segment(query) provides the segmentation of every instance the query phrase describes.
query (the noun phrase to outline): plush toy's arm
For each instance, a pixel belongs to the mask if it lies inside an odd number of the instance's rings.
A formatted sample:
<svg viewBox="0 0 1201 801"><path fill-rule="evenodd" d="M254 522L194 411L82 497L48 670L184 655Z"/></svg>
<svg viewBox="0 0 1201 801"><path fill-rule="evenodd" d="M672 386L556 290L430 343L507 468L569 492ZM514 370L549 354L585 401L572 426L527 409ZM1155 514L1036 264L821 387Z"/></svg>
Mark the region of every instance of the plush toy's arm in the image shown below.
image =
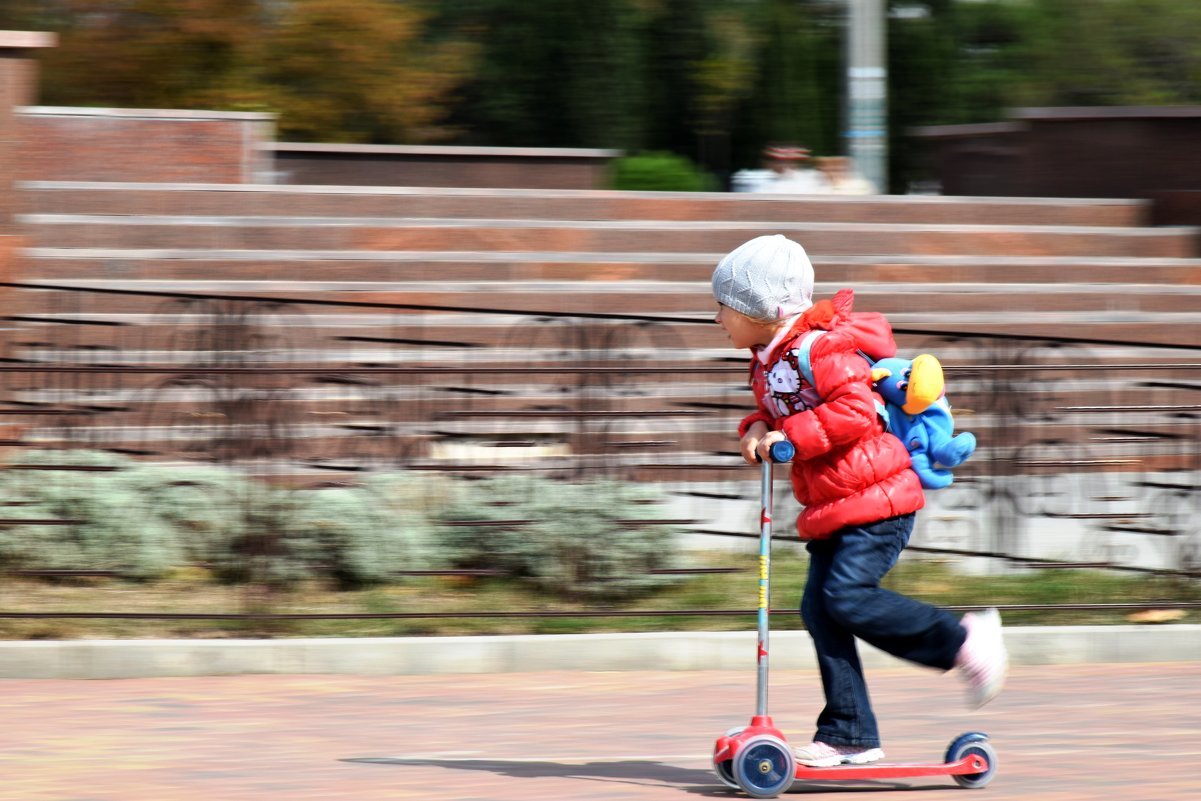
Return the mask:
<svg viewBox="0 0 1201 801"><path fill-rule="evenodd" d="M912 468L919 478L921 485L928 489L938 489L946 487L952 483L954 477L950 470L935 467L928 454L924 451L911 451L911 458Z"/></svg>
<svg viewBox="0 0 1201 801"><path fill-rule="evenodd" d="M946 438L939 442L932 442L929 452L935 462L947 467L955 467L961 464L969 458L975 450L976 442L974 435L969 432L962 432L954 437Z"/></svg>
<svg viewBox="0 0 1201 801"><path fill-rule="evenodd" d="M892 433L902 441L910 455L911 467L918 476L923 488L936 489L945 487L953 482L951 471L934 466L940 461L932 456L932 435L938 434L936 429L926 424L929 411L917 416L906 415L900 407L889 404L889 411Z"/></svg>
<svg viewBox="0 0 1201 801"><path fill-rule="evenodd" d="M962 464L974 451L976 444L975 436L968 432L953 435L954 422L949 407L943 399L925 411L919 419L923 421L927 430L928 445L926 450L934 462L949 468Z"/></svg>

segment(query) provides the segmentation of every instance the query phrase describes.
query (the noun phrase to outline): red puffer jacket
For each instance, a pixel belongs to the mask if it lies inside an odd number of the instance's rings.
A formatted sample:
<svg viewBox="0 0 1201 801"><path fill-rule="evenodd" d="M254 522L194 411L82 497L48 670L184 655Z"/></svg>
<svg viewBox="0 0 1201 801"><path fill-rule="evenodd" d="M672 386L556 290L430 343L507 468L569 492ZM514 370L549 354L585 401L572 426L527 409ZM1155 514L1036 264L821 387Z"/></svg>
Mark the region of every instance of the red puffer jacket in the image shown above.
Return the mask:
<svg viewBox="0 0 1201 801"><path fill-rule="evenodd" d="M795 496L804 507L796 522L802 539L825 539L844 526L872 522L919 510L924 504L924 495L904 444L885 431L876 409L876 397L871 388L870 367L859 351L876 359L895 354L896 347L888 320L876 313L852 314L853 292L844 289L828 300L822 300L802 315L786 334L753 355L751 366L751 383L759 409L741 422L740 437L756 420L784 433L797 449L790 473ZM816 387L810 387L799 371L796 353L802 337L816 327L829 332L815 339L809 356Z"/></svg>

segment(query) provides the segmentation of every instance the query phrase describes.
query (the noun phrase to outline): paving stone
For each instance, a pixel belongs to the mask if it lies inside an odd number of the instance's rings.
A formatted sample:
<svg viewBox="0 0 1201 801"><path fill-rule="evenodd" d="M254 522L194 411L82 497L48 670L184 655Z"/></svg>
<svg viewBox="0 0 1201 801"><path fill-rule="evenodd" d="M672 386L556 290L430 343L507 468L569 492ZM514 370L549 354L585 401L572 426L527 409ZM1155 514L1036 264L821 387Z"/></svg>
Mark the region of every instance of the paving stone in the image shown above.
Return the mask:
<svg viewBox="0 0 1201 801"><path fill-rule="evenodd" d="M498 801L726 798L739 796L716 781L708 758L716 736L750 718L754 696L752 671L642 672L544 672L470 676L248 676L89 681L9 680L0 685L0 763L5 773L0 798L24 801L169 801L265 799L385 801L430 798ZM872 689L890 760L923 761L940 758L949 742L962 731L985 730L1000 758L997 776L987 790L989 801L1181 801L1201 794L1201 687L1194 663L1017 667L1004 693L983 711L965 711L958 678L906 667L871 671ZM771 697L776 721L791 741L806 742L821 699L818 678L811 669L774 672ZM836 792L838 798L877 798L893 788L924 794L957 788L949 778L795 785L789 796Z"/></svg>

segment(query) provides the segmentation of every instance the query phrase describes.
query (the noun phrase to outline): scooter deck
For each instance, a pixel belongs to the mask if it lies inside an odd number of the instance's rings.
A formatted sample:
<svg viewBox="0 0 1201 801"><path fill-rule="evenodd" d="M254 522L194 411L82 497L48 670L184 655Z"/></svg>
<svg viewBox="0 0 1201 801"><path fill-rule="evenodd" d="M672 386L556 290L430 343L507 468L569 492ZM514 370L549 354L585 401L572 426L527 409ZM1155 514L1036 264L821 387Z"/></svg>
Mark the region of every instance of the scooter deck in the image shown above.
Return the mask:
<svg viewBox="0 0 1201 801"><path fill-rule="evenodd" d="M798 780L820 781L824 780L837 781L905 778L931 776L971 775L983 773L989 768L988 762L982 755L970 754L955 762L935 763L875 763L859 765L850 764L827 767L812 767L797 764L794 777Z"/></svg>

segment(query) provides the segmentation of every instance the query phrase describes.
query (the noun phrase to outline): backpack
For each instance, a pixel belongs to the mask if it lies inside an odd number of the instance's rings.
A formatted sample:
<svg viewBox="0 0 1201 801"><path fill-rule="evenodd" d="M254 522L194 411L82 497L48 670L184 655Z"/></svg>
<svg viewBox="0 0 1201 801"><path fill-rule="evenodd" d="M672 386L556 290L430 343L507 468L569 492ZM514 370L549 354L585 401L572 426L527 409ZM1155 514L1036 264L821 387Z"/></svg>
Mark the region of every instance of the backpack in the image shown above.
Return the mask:
<svg viewBox="0 0 1201 801"><path fill-rule="evenodd" d="M911 465L924 488L937 489L953 483L951 469L963 463L975 451L976 439L970 432L954 433L954 421L944 392L945 382L940 362L932 354L922 354L911 360L894 356L876 358L860 350L860 355L871 365L873 387L884 401L877 400L877 409L887 430L903 442L910 455ZM811 360L811 352L814 342L827 331L814 329L803 336L797 349L798 368L806 381L816 389Z"/></svg>

